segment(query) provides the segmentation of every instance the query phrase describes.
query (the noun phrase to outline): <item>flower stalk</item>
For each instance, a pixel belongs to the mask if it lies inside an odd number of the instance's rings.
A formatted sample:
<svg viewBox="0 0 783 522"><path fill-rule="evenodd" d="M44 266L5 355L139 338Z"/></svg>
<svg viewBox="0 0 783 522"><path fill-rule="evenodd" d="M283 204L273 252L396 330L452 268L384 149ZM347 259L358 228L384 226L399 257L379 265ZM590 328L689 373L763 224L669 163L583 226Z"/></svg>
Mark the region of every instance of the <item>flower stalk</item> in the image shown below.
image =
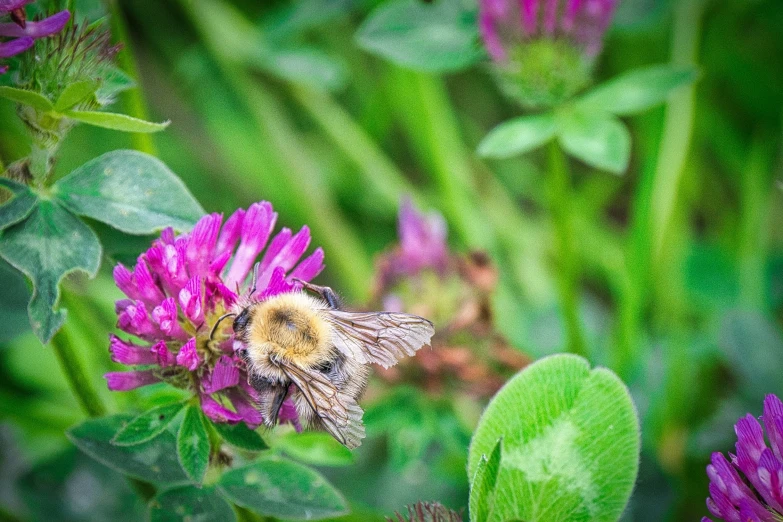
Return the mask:
<svg viewBox="0 0 783 522"><path fill-rule="evenodd" d="M51 340L50 344L71 390L85 412L91 417L100 417L106 414L107 410L104 404L90 380L87 373L73 348L71 340L66 328L62 328Z"/></svg>
<svg viewBox="0 0 783 522"><path fill-rule="evenodd" d="M556 240L556 256L558 263L557 279L561 306L565 321L566 337L566 345L569 352L585 356L586 352L585 342L579 315L579 282L580 278L579 257L574 242L574 231L572 211L572 190L570 176L565 155L556 141L552 141L549 145L548 151L549 171L547 175L547 185L550 208L553 218Z"/></svg>

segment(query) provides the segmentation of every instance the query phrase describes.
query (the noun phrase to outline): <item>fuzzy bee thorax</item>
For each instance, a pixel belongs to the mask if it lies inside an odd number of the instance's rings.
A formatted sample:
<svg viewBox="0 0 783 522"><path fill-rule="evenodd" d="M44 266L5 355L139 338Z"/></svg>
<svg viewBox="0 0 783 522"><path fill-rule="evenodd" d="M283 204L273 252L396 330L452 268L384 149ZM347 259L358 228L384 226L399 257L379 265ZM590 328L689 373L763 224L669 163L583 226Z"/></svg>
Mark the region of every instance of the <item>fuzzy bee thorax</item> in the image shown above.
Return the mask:
<svg viewBox="0 0 783 522"><path fill-rule="evenodd" d="M266 301L253 304L249 308L247 330L244 336L251 360L261 356L281 358L286 361L296 363L302 367L313 367L321 365L329 358L332 350L330 339L330 325L321 313L325 308L325 303L304 293L289 293L274 297Z"/></svg>

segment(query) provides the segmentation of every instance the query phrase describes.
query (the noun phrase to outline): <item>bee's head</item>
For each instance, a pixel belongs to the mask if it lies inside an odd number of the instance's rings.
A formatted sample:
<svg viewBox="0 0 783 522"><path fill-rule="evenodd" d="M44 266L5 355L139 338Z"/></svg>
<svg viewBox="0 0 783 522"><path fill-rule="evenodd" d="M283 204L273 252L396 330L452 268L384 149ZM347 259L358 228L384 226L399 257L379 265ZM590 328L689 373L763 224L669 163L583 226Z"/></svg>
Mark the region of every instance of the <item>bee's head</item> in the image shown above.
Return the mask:
<svg viewBox="0 0 783 522"><path fill-rule="evenodd" d="M251 316L249 308L245 308L236 316L233 322L233 329L236 337L241 339L245 337L245 334L248 328L251 321Z"/></svg>

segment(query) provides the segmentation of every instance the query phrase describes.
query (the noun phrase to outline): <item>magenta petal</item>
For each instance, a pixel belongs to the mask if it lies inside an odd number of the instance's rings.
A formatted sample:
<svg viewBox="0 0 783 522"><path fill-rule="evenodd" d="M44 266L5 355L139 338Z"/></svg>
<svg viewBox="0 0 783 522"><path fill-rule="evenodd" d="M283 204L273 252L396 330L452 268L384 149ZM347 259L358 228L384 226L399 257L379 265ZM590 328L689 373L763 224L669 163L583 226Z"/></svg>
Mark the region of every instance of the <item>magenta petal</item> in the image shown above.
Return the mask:
<svg viewBox="0 0 783 522"><path fill-rule="evenodd" d="M233 288L244 281L254 261L265 245L276 223L277 215L273 210L271 204L267 202L255 203L249 207L243 219L241 235L241 242L237 250L225 281L228 288Z"/></svg>
<svg viewBox="0 0 783 522"><path fill-rule="evenodd" d="M0 0L0 15L4 14L11 11L22 8L26 5L33 2L35 0Z"/></svg>
<svg viewBox="0 0 783 522"><path fill-rule="evenodd" d="M39 21L28 21L23 28L15 23L4 23L0 24L0 36L13 37L21 37L42 38L57 33L62 30L71 17L70 11L65 10Z"/></svg>
<svg viewBox="0 0 783 522"><path fill-rule="evenodd" d="M739 420L735 426L735 431L739 440L736 444L737 456L737 465L752 482L755 476L756 468L759 459L763 451L766 447L762 428L757 419L749 414Z"/></svg>
<svg viewBox="0 0 783 522"><path fill-rule="evenodd" d="M271 278L268 282L265 289L260 293L259 298L263 299L284 293L290 292L295 289L295 285L287 281L285 277L285 270L281 267L277 267L272 273Z"/></svg>
<svg viewBox="0 0 783 522"><path fill-rule="evenodd" d="M197 223L191 232L188 241L186 252L186 258L188 271L191 276L206 276L212 259L213 253L222 221L222 214L215 213L201 218Z"/></svg>
<svg viewBox="0 0 783 522"><path fill-rule="evenodd" d="M143 371L117 372L110 372L104 375L107 381L107 386L109 390L116 391L127 391L158 382L160 379L155 375L154 370L145 370Z"/></svg>
<svg viewBox="0 0 783 522"><path fill-rule="evenodd" d="M134 300L139 298L139 294L134 280L133 279L133 274L123 264L118 263L113 270L113 277L117 286L125 295Z"/></svg>
<svg viewBox="0 0 783 522"><path fill-rule="evenodd" d="M257 288L262 289L266 288L271 280L272 274L277 268L283 268L284 272L290 270L298 261L309 245L311 238L309 228L304 226L298 233L291 237L283 247L269 262L267 266L258 277Z"/></svg>
<svg viewBox="0 0 783 522"><path fill-rule="evenodd" d="M167 336L175 339L184 340L188 339L188 335L179 323L178 312L177 306L174 298L170 297L163 300L160 305L154 308L152 312L152 317L159 326L159 329Z"/></svg>
<svg viewBox="0 0 783 522"><path fill-rule="evenodd" d="M158 365L162 367L168 367L176 365L176 357L168 348L164 341L159 341L151 347L150 351L155 358Z"/></svg>
<svg viewBox="0 0 783 522"><path fill-rule="evenodd" d="M278 414L278 424L283 424L288 423L292 424L298 433L303 431L303 430L296 407L292 399L288 398L283 403Z"/></svg>
<svg viewBox="0 0 783 522"><path fill-rule="evenodd" d="M242 420L242 416L237 413L230 410L221 405L210 396L206 394L201 394L200 396L202 409L206 416L216 422L226 422L234 424Z"/></svg>
<svg viewBox="0 0 783 522"><path fill-rule="evenodd" d="M201 361L196 348L196 338L191 338L181 347L179 352L176 357L177 364L186 368L190 371L195 371L198 367Z"/></svg>
<svg viewBox="0 0 783 522"><path fill-rule="evenodd" d="M227 252L232 253L241 233L245 213L244 209L238 209L228 218L223 226L215 248L215 257L219 256Z"/></svg>
<svg viewBox="0 0 783 522"><path fill-rule="evenodd" d="M179 294L179 303L185 315L191 322L196 327L200 326L204 321L204 309L203 302L204 292L201 277L192 277Z"/></svg>
<svg viewBox="0 0 783 522"><path fill-rule="evenodd" d="M138 294L140 299L144 301L149 307L155 307L166 297L160 288L152 275L146 262L144 256L140 256L134 269L133 277Z"/></svg>
<svg viewBox="0 0 783 522"><path fill-rule="evenodd" d="M763 420L770 442L771 449L779 460L783 461L783 403L774 393L766 396L764 401L763 416Z"/></svg>
<svg viewBox="0 0 783 522"><path fill-rule="evenodd" d="M117 305L123 307L118 317L118 327L128 333L146 340L153 340L160 335L160 330L151 320L146 308L143 302L126 302L129 300L120 300Z"/></svg>
<svg viewBox="0 0 783 522"><path fill-rule="evenodd" d="M277 234L276 234L267 247L261 260L259 266L259 271L262 272L269 268L276 257L282 250L290 240L293 234L290 228L285 227Z"/></svg>
<svg viewBox="0 0 783 522"><path fill-rule="evenodd" d="M237 412L241 415L243 420L249 429L255 429L263 423L263 417L255 405L237 388L232 388L227 391L228 396Z"/></svg>
<svg viewBox="0 0 783 522"><path fill-rule="evenodd" d="M309 256L300 262L294 270L289 274L289 279L297 278L305 281L309 281L316 277L324 268L324 253L323 249L319 247Z"/></svg>
<svg viewBox="0 0 783 522"><path fill-rule="evenodd" d="M5 65L0 65L0 75L4 74L9 70L9 66Z"/></svg>
<svg viewBox="0 0 783 522"><path fill-rule="evenodd" d="M115 362L127 365L139 365L156 364L156 357L151 353L149 347L137 345L123 340L114 335L110 335L110 348L111 360Z"/></svg>
<svg viewBox="0 0 783 522"><path fill-rule="evenodd" d="M223 355L219 358L214 368L207 378L202 383L203 390L207 393L211 394L226 388L237 386L239 382L239 371L231 357Z"/></svg>
<svg viewBox="0 0 783 522"><path fill-rule="evenodd" d="M28 37L24 37L8 41L9 42L0 42L0 58L6 58L14 56L28 49L34 45L34 40ZM9 25L15 25L14 23Z"/></svg>
<svg viewBox="0 0 783 522"><path fill-rule="evenodd" d="M783 465L774 455L770 449L765 449L762 453L759 463L757 473L760 486L759 493L761 493L767 504L779 512L783 513Z"/></svg>

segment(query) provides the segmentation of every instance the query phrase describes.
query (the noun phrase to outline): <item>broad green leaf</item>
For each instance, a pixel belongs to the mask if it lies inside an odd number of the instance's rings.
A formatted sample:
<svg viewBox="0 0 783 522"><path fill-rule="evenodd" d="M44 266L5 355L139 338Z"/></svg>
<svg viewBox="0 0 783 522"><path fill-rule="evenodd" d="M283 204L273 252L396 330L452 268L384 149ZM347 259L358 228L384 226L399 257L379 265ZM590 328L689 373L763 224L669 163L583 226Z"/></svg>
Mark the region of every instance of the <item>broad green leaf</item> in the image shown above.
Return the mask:
<svg viewBox="0 0 783 522"><path fill-rule="evenodd" d="M539 360L516 375L497 393L483 413L470 445L468 477L475 476L482 456L491 454L499 438L503 440L502 457L495 487L495 504L488 521L523 520L527 522L574 521L614 522L619 518L630 496L638 469L640 443L638 419L628 390L616 375L604 368L591 369L585 359L573 355L559 354Z"/></svg>
<svg viewBox="0 0 783 522"><path fill-rule="evenodd" d="M739 379L741 392L748 400L761 401L767 394L780 389L780 369L783 364L783 336L775 322L758 311L746 310L731 310L725 314L721 321L719 340L719 346L732 371Z"/></svg>
<svg viewBox="0 0 783 522"><path fill-rule="evenodd" d="M43 343L47 343L64 322L66 313L56 309L59 298L59 282L65 275L76 270L85 271L91 278L95 275L100 264L101 247L93 231L80 220L54 201L40 200L25 220L4 230L0 236L0 255L10 264L30 278L33 285L33 296L27 308L33 330Z"/></svg>
<svg viewBox="0 0 783 522"><path fill-rule="evenodd" d="M596 87L581 97L576 103L585 108L593 108L618 115L628 115L638 113L664 102L675 89L692 82L697 78L697 71L691 68L679 68L667 65L661 65L630 71Z"/></svg>
<svg viewBox="0 0 783 522"><path fill-rule="evenodd" d="M277 458L263 458L255 463L228 471L220 479L219 486L227 498L236 504L259 514L286 519L302 519L315 520L342 515L348 512L347 504L342 495L319 474L313 470L297 463Z"/></svg>
<svg viewBox="0 0 783 522"><path fill-rule="evenodd" d="M32 468L19 471L24 473L18 478L8 475L15 472L18 466L8 465L12 461L6 460L12 451L21 449L14 446L7 446L10 441L6 438L4 444L3 456L5 465L3 472L3 484L13 485L18 499L23 501L27 508L24 520L70 522L87 521L137 522L144 519L146 508L123 475L101 464L69 444L65 450L35 463ZM20 519L2 517L5 522Z"/></svg>
<svg viewBox="0 0 783 522"><path fill-rule="evenodd" d="M231 424L225 423L214 423L213 425L218 432L228 444L244 450L257 452L268 449L268 446L257 432L249 429L244 423Z"/></svg>
<svg viewBox="0 0 783 522"><path fill-rule="evenodd" d="M347 71L345 65L338 59L316 49L305 48L282 50L270 50L248 58L250 64L258 67L282 79L320 89L337 90L345 85L347 78Z"/></svg>
<svg viewBox="0 0 783 522"><path fill-rule="evenodd" d="M167 404L153 408L141 414L135 418L119 431L112 440L113 444L121 446L129 446L146 442L159 435L166 429L173 419L184 407L184 403L178 402L179 403Z"/></svg>
<svg viewBox="0 0 783 522"><path fill-rule="evenodd" d="M47 98L40 94L32 91L6 86L0 86L0 97L8 99L15 102L30 106L42 112L48 112L54 109L52 102Z"/></svg>
<svg viewBox="0 0 783 522"><path fill-rule="evenodd" d="M567 113L558 118L558 125L559 139L563 147L569 154L591 166L608 171L614 174L623 174L627 168L630 156L630 148L631 140L629 132L623 123L615 117L605 113L597 112L585 112L580 111Z"/></svg>
<svg viewBox="0 0 783 522"><path fill-rule="evenodd" d="M147 234L169 226L182 230L189 230L204 212L182 181L157 158L140 152L125 150L117 150L105 154L81 166L57 182L51 190L72 212L104 222L124 232L135 234Z"/></svg>
<svg viewBox="0 0 783 522"><path fill-rule="evenodd" d="M197 488L190 485L164 491L158 495L149 503L149 516L151 522L165 522L179 520L192 522L201 521L205 522L214 521L227 522L236 520L236 515L230 504L218 493L214 487L206 488Z"/></svg>
<svg viewBox="0 0 783 522"><path fill-rule="evenodd" d="M111 443L113 436L132 419L132 415L120 414L97 419L90 419L68 430L65 435L83 452L109 467L127 475L146 481L167 486L186 483L188 480L177 460L175 437L168 430L146 443L131 446L118 446Z"/></svg>
<svg viewBox="0 0 783 522"><path fill-rule="evenodd" d="M314 431L299 433L291 433L276 441L275 446L293 458L310 465L327 466L341 466L350 465L354 460L353 453L326 433Z"/></svg>
<svg viewBox="0 0 783 522"><path fill-rule="evenodd" d="M59 112L63 112L82 102L90 97L96 92L98 85L95 81L87 80L83 80L68 85L61 94L54 104L54 109Z"/></svg>
<svg viewBox="0 0 783 522"><path fill-rule="evenodd" d="M480 522L488 520L494 505L494 490L496 485L498 473L500 469L502 440L499 440L489 457L482 455L477 467L477 469L470 486L469 509L470 520Z"/></svg>
<svg viewBox="0 0 783 522"><path fill-rule="evenodd" d="M0 258L0 286L3 290L3 296L0 300L0 315L3 319L0 323L0 345L9 348L8 342L21 334L30 330L30 325L27 310L27 304L31 295L23 275ZM6 371L8 371L9 360L5 358L4 363Z"/></svg>
<svg viewBox="0 0 783 522"><path fill-rule="evenodd" d="M167 121L160 123L150 122L123 114L97 111L65 111L64 116L77 121L91 125L104 128L126 132L141 133L151 133L158 132L166 128L171 122Z"/></svg>
<svg viewBox="0 0 783 522"><path fill-rule="evenodd" d="M505 158L524 154L535 149L549 141L556 133L556 122L554 116L550 113L546 113L519 117L502 123L489 132L479 145L477 152L482 156L492 158Z"/></svg>
<svg viewBox="0 0 783 522"><path fill-rule="evenodd" d="M25 185L16 182L7 178L0 178L0 186L8 189L12 194L12 198L1 205L0 206L0 231L26 218L30 213L34 207L37 201L37 196Z"/></svg>
<svg viewBox="0 0 783 522"><path fill-rule="evenodd" d="M418 0L395 0L384 3L370 14L356 34L357 43L365 50L383 57L401 66L428 72L443 72L463 69L479 61L485 55L478 44L475 3L462 0L441 0L429 3Z"/></svg>
<svg viewBox="0 0 783 522"><path fill-rule="evenodd" d="M198 404L190 404L185 411L185 415L177 435L177 453L180 464L187 475L195 484L200 484L208 467L210 450L209 438L202 412Z"/></svg>

